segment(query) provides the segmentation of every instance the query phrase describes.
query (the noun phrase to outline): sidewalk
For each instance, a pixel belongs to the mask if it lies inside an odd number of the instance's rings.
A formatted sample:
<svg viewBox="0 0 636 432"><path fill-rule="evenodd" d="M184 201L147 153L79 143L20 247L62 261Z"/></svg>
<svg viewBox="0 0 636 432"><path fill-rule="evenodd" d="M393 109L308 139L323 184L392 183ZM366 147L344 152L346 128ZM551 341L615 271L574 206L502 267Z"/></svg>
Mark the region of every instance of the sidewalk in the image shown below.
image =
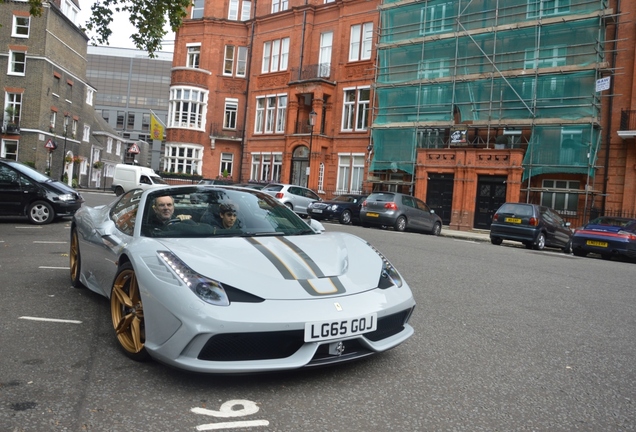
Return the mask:
<svg viewBox="0 0 636 432"><path fill-rule="evenodd" d="M459 239L476 241L485 242L490 242L490 230L477 230L465 231L453 230L448 227L450 226L443 226L440 236L455 238Z"/></svg>

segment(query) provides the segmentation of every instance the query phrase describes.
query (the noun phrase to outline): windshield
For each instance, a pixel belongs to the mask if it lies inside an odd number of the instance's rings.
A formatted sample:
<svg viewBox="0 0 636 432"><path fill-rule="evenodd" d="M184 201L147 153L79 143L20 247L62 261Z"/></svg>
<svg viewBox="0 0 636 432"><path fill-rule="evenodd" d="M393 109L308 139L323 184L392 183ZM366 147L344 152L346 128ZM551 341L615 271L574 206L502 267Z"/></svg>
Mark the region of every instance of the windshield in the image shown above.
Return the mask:
<svg viewBox="0 0 636 432"><path fill-rule="evenodd" d="M43 182L51 180L50 177L47 176L27 166L17 162L8 162L11 167L17 170L26 175L32 179L37 182Z"/></svg>
<svg viewBox="0 0 636 432"><path fill-rule="evenodd" d="M316 234L304 220L273 197L256 190L240 190L215 186L195 186L164 189L153 191L148 195L142 220L142 235L152 237L176 238L185 237L224 237Z"/></svg>

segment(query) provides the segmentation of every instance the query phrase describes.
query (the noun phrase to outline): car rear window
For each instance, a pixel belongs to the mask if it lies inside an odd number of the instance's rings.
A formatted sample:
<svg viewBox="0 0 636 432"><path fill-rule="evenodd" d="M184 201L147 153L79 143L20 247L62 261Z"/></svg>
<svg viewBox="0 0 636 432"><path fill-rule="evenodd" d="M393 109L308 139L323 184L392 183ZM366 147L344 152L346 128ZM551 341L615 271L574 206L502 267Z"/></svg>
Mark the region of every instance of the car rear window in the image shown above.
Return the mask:
<svg viewBox="0 0 636 432"><path fill-rule="evenodd" d="M282 190L283 185L268 185L261 190L266 191L278 191Z"/></svg>
<svg viewBox="0 0 636 432"><path fill-rule="evenodd" d="M391 193L372 193L367 199L367 201L372 201L387 202L394 201L395 199L395 194Z"/></svg>
<svg viewBox="0 0 636 432"><path fill-rule="evenodd" d="M497 212L497 213L514 214L518 216L533 216L533 208L531 205L523 204L503 204Z"/></svg>

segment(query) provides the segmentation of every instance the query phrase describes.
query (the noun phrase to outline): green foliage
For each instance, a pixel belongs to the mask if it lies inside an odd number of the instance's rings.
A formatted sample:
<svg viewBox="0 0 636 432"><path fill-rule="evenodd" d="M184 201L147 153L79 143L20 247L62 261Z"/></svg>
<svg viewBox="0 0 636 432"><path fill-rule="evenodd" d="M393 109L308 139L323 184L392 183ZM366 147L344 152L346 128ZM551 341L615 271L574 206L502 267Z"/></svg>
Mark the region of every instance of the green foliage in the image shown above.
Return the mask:
<svg viewBox="0 0 636 432"><path fill-rule="evenodd" d="M186 8L192 4L192 0L98 0L91 7L92 14L84 30L93 31L97 34L90 39L93 44L103 44L108 45L108 40L112 33L110 27L113 22L113 12L123 11L129 14L129 22L139 31L131 36L134 44L138 49L146 51L151 58L155 56L155 52L161 49L161 41L167 33L164 29L165 23L169 23L172 31L176 32L181 25L186 13ZM38 17L42 15L42 0L28 0L31 15ZM1 4L9 0L0 0Z"/></svg>
<svg viewBox="0 0 636 432"><path fill-rule="evenodd" d="M147 52L150 57L155 57L154 53L161 48L161 41L167 33L164 29L164 25L169 22L171 29L176 32L181 25L186 13L185 9L192 4L192 0L99 0L91 6L92 15L86 25L86 30L96 31L96 36L92 37L91 42L99 44L108 44L108 40L112 32L110 26L113 20L113 11L118 12L123 11L129 14L129 21L139 32L132 35L131 38L136 47Z"/></svg>

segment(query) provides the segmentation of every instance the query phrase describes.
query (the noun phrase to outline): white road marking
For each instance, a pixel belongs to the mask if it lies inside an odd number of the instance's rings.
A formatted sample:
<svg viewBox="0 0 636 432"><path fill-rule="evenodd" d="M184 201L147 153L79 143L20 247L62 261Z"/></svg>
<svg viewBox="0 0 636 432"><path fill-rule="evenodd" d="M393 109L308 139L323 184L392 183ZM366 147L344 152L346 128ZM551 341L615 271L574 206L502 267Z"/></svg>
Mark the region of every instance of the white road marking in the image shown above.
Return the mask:
<svg viewBox="0 0 636 432"><path fill-rule="evenodd" d="M42 269L55 269L66 270L70 270L70 267L63 267L45 266L40 266L37 268Z"/></svg>
<svg viewBox="0 0 636 432"><path fill-rule="evenodd" d="M55 319L53 318L45 318L35 317L23 316L18 318L19 319L35 321L53 322L58 323L82 324L82 321L74 320Z"/></svg>
<svg viewBox="0 0 636 432"><path fill-rule="evenodd" d="M33 243L42 244L65 244L69 242L64 241L33 241Z"/></svg>
<svg viewBox="0 0 636 432"><path fill-rule="evenodd" d="M255 420L251 421L246 421L228 422L209 424L202 425L196 426L196 430L200 431L204 431L226 429L232 429L249 427L260 426L268 426L270 423L266 420Z"/></svg>
<svg viewBox="0 0 636 432"><path fill-rule="evenodd" d="M40 226L17 226L14 228L19 229L42 229L42 227Z"/></svg>
<svg viewBox="0 0 636 432"><path fill-rule="evenodd" d="M482 243L474 240L466 240L458 239L454 238L453 240L459 242L470 243L475 244Z"/></svg>
<svg viewBox="0 0 636 432"><path fill-rule="evenodd" d="M254 414L258 412L259 408L256 403L248 400L231 400L223 403L218 411L201 408L191 408L192 413L223 418L240 417ZM241 421L214 423L199 425L195 430L202 431L243 428L249 427L266 426L270 425L268 420L251 420L249 421ZM233 408L240 405L240 409Z"/></svg>

